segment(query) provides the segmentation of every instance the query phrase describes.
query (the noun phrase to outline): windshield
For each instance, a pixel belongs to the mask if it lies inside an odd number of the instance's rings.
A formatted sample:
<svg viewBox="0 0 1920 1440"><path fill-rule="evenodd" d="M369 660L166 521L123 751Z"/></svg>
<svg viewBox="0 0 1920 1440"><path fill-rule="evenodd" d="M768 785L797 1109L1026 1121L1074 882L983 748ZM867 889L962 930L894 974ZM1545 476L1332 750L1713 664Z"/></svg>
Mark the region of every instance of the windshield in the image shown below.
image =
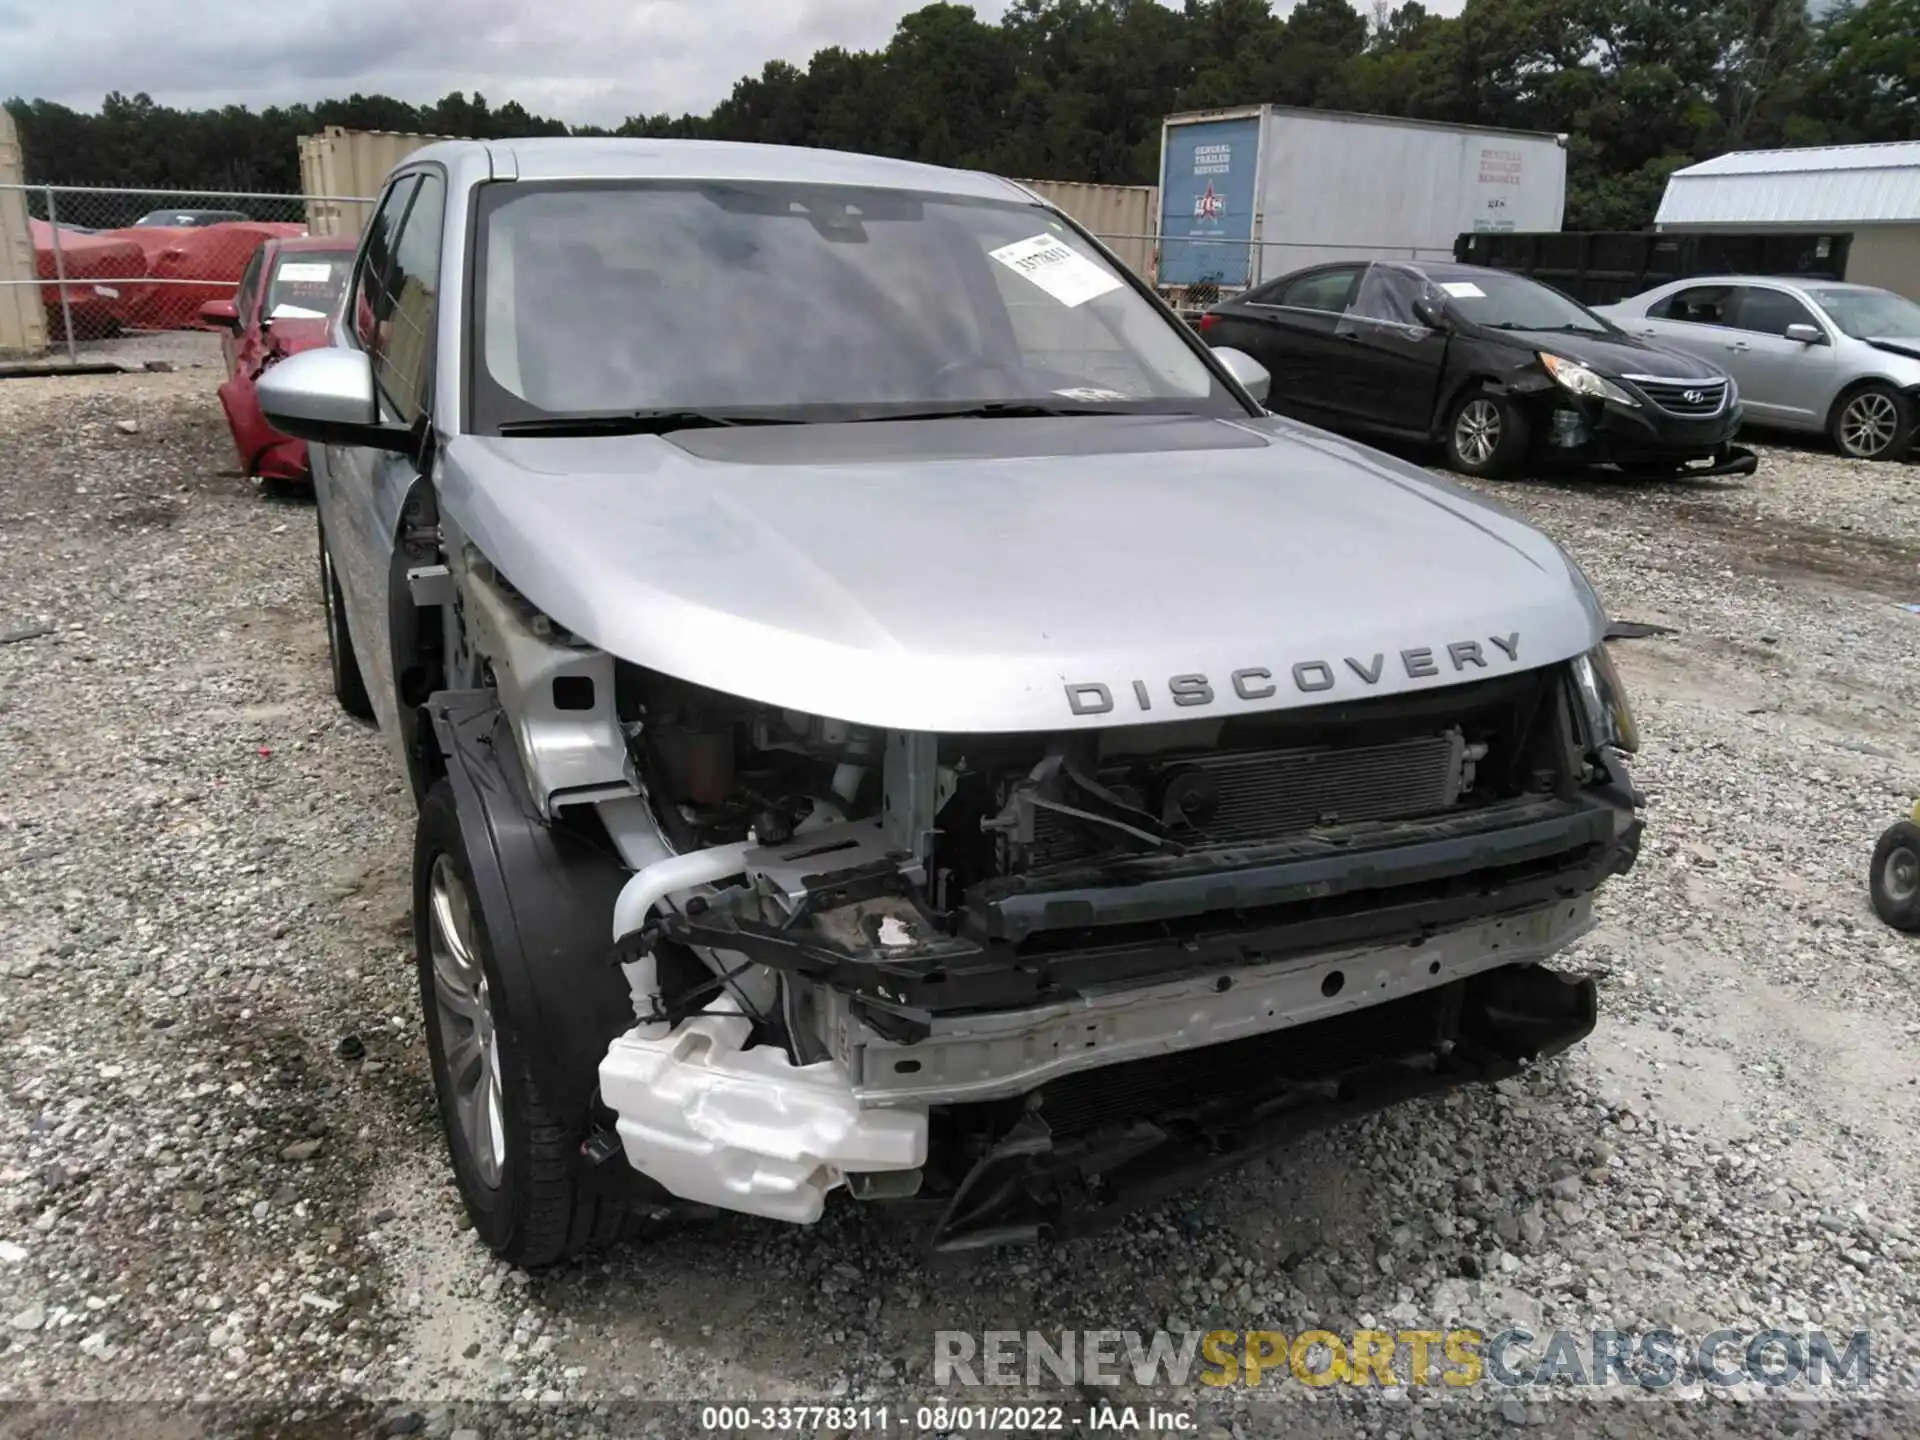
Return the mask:
<svg viewBox="0 0 1920 1440"><path fill-rule="evenodd" d="M1892 292L1876 289L1836 289L1806 291L1844 333L1853 338L1902 339L1920 339L1920 304Z"/></svg>
<svg viewBox="0 0 1920 1440"><path fill-rule="evenodd" d="M1576 302L1548 286L1517 274L1481 273L1460 279L1457 273L1433 277L1435 285L1448 299L1449 307L1470 323L1494 329L1536 330L1600 334L1609 333L1607 323Z"/></svg>
<svg viewBox="0 0 1920 1440"><path fill-rule="evenodd" d="M270 319L324 318L330 315L341 292L352 261L352 252L309 251L285 253L278 258L269 281L264 313Z"/></svg>
<svg viewBox="0 0 1920 1440"><path fill-rule="evenodd" d="M856 188L732 182L622 183L491 186L481 191L473 365L479 426L523 426L546 417L650 411L720 412L813 421L964 411L973 408L1247 415L1187 335L1054 215L1030 204Z"/></svg>

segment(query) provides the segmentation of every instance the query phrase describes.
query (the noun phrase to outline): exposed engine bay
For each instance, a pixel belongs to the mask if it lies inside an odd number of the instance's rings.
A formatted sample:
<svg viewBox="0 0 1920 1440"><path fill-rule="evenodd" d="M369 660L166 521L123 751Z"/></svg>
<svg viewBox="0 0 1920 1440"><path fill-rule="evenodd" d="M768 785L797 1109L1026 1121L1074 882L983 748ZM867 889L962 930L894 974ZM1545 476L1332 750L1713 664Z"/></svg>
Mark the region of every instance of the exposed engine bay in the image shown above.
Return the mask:
<svg viewBox="0 0 1920 1440"><path fill-rule="evenodd" d="M937 1243L954 1249L1059 1230L1118 1202L1123 1171L1153 1194L1165 1178L1394 1098L1501 1072L1578 1040L1593 1024L1591 991L1536 967L1590 926L1590 891L1630 863L1638 834L1630 790L1587 735L1579 684L1561 665L1430 693L1275 714L1036 735L905 736L756 704L616 662L614 706L633 774L664 848L626 884L613 927L640 1021L600 1065L601 1095L629 1164L680 1198L808 1222L841 1182L862 1198L914 1198L938 1208Z"/></svg>
<svg viewBox="0 0 1920 1440"><path fill-rule="evenodd" d="M615 1158L666 1198L809 1223L832 1190L928 1206L935 1245L957 1249L1079 1229L1290 1136L1413 1095L1503 1075L1581 1039L1595 1023L1593 986L1539 966L1591 926L1592 892L1633 863L1641 822L1618 752L1626 713L1604 653L1424 691L1257 713L1040 733L935 735L870 728L733 696L620 661L553 625L471 550L461 566L461 624L447 646L471 688L435 700L443 752L497 766L507 736L539 823L620 857L607 961L622 972L632 1015L576 1017L583 1043L604 1047L584 1152L603 1169Z"/></svg>

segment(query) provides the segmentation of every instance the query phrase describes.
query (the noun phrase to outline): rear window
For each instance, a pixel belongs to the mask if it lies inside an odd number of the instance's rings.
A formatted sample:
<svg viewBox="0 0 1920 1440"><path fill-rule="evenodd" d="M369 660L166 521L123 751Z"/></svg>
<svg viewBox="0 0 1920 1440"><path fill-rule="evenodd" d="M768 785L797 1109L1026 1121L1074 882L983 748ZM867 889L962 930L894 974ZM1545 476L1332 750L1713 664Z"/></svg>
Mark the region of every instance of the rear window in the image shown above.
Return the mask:
<svg viewBox="0 0 1920 1440"><path fill-rule="evenodd" d="M330 315L342 291L352 263L350 252L295 252L280 255L270 278L264 314L270 319L324 318Z"/></svg>

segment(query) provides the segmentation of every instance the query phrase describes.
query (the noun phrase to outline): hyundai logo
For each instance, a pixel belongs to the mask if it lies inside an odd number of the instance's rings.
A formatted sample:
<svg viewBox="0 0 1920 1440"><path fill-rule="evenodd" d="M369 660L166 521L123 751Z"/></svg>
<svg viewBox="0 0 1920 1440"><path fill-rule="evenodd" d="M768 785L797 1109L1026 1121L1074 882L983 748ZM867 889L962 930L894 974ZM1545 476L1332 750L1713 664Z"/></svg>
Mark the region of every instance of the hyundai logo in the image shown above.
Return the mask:
<svg viewBox="0 0 1920 1440"><path fill-rule="evenodd" d="M1706 398L1704 390L1692 389L1684 392L1682 397L1685 402L1691 404L1702 404Z"/></svg>

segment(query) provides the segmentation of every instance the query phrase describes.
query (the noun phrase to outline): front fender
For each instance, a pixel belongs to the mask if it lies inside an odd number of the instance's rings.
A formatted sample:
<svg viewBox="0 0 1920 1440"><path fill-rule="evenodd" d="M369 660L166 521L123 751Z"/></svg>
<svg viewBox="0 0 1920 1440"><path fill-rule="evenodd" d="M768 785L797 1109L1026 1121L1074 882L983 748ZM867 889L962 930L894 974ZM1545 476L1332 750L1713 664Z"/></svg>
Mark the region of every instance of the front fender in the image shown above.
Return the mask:
<svg viewBox="0 0 1920 1440"><path fill-rule="evenodd" d="M603 839L595 845L591 833L546 824L536 816L503 713L491 690L438 693L424 707L435 740L436 760L450 784L504 1002L495 1013L531 1066L545 1106L561 1118L571 1139L585 1140L597 1092L599 1064L613 1040L636 1023L626 979L615 962L611 934L614 901L629 873Z"/></svg>
<svg viewBox="0 0 1920 1440"><path fill-rule="evenodd" d="M268 425L260 408L251 378L235 375L219 386L216 393L228 423L237 458L244 473L250 477L256 474L256 460L277 440L283 439Z"/></svg>
<svg viewBox="0 0 1920 1440"><path fill-rule="evenodd" d="M1526 399L1535 397L1553 387L1553 382L1536 368L1531 372L1523 367L1502 372L1476 368L1453 378L1441 389L1431 423L1431 437L1437 442L1444 441L1447 423L1455 407L1470 390L1485 388L1496 394Z"/></svg>

